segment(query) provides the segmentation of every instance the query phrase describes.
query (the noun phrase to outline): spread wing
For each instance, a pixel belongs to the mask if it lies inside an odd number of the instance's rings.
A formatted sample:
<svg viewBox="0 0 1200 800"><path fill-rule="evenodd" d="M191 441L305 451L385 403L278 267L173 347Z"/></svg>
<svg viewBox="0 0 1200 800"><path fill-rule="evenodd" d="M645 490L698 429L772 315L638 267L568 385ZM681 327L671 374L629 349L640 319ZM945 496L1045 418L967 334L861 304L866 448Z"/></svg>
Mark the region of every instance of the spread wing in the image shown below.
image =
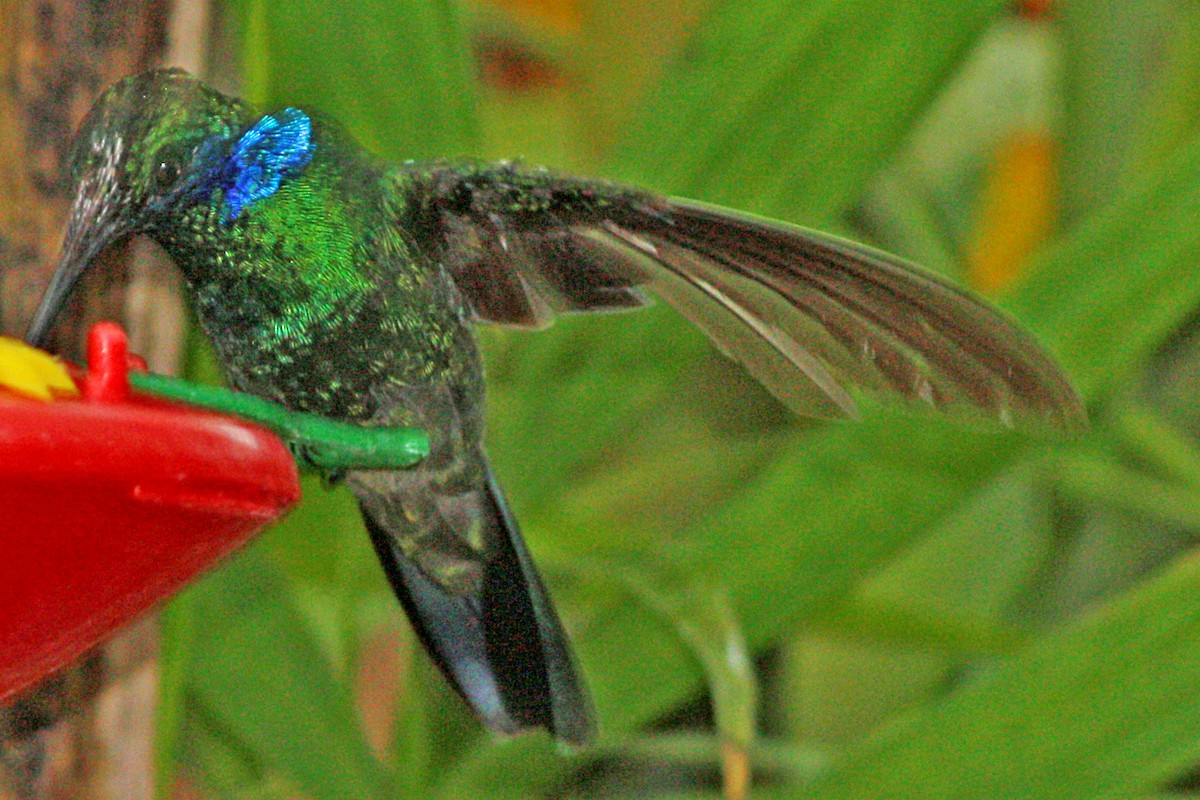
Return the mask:
<svg viewBox="0 0 1200 800"><path fill-rule="evenodd" d="M624 309L646 304L645 289L669 303L786 404L805 416L856 415L858 391L907 398L937 409L971 408L983 411L1008 425L1023 421L1075 430L1086 423L1080 400L1061 371L1025 332L975 296L895 257L840 238L688 200L662 198L617 186L569 178L513 166L440 164L412 168L418 213L440 248L435 256L448 266L478 321L529 327L548 325L555 313Z"/></svg>

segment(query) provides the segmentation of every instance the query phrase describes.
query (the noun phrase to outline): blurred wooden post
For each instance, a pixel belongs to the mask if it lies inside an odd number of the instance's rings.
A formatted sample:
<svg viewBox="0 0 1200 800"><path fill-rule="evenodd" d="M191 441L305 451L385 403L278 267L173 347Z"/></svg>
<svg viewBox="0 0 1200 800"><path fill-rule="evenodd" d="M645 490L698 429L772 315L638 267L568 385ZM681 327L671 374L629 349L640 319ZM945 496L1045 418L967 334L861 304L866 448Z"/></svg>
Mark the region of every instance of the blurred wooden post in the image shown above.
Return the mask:
<svg viewBox="0 0 1200 800"><path fill-rule="evenodd" d="M81 3L74 0L0 0L0 50L4 80L0 84L0 333L20 335L54 266L70 197L61 169L73 132L100 90L126 74L171 60L198 71L208 0L179 0L177 12L167 0L134 0L112 3ZM149 800L154 792L152 737L155 705L157 633L153 618L135 624L0 711L0 800ZM172 369L180 351L182 314L170 288L176 279L153 253L135 244L133 266L122 266L128 260L109 258L111 269L101 269L105 292L79 292L86 297L61 323L56 339L63 353L77 353L88 323L102 317L120 319L135 333L134 347L150 355L157 369ZM123 309L136 311L133 319Z"/></svg>

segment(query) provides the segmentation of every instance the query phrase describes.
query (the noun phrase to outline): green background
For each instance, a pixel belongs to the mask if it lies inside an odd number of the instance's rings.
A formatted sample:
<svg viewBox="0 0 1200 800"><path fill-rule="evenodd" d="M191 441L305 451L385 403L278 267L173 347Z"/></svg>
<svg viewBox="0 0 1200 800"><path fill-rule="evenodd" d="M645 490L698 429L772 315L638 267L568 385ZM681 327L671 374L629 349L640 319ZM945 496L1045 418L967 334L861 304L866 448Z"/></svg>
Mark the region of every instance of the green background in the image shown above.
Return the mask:
<svg viewBox="0 0 1200 800"><path fill-rule="evenodd" d="M247 96L264 107L309 103L333 113L374 150L396 159L457 155L513 157L728 205L854 236L968 281L967 254L1007 236L986 223L993 159L1012 135L1033 133L1053 146L1056 186L1048 235L998 302L1040 338L1075 380L1092 413L1092 432L1070 440L1040 439L895 412L873 411L861 424L796 421L669 310L563 320L544 334L483 331L490 375L490 452L575 643L599 709L603 737L593 752L564 756L541 736L501 743L486 735L432 673L394 606L348 497L308 484L306 505L249 550L178 599L167 613L159 745L164 792L182 778L221 798L719 796L720 753L748 751L759 797L1070 798L1185 796L1200 752L1200 564L1188 552L1200 524L1199 355L1187 332L1200 292L1200 7L1190 2L1090 0L1063 3L1051 20L1024 19L999 0L726 0L624 0L463 6L442 2L247 0L224 9Z"/></svg>

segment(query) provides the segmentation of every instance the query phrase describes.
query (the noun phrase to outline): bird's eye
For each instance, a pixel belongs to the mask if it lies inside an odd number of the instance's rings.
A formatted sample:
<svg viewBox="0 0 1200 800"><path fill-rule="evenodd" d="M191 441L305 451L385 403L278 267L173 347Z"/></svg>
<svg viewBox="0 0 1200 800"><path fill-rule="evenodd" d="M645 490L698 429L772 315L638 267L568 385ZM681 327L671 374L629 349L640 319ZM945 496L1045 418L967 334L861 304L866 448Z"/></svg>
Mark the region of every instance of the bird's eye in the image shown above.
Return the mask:
<svg viewBox="0 0 1200 800"><path fill-rule="evenodd" d="M160 194L164 193L174 185L180 174L180 168L177 162L172 159L167 160L160 160L154 168L153 179L156 191Z"/></svg>
<svg viewBox="0 0 1200 800"><path fill-rule="evenodd" d="M152 168L149 180L152 192L161 197L168 195L176 189L179 180L184 171L192 161L193 155L192 147L187 142L171 142L159 148L153 155Z"/></svg>

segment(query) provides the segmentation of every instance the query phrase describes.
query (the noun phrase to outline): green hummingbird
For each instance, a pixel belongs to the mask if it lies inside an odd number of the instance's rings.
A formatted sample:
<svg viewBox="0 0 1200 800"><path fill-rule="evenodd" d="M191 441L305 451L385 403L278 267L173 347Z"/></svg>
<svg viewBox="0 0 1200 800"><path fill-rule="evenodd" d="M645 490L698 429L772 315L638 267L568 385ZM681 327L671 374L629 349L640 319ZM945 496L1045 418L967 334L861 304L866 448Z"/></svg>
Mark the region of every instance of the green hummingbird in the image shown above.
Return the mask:
<svg viewBox="0 0 1200 800"><path fill-rule="evenodd" d="M103 92L79 130L68 160L75 193L59 265L28 329L27 340L40 345L78 279L106 245L132 234L146 235L161 245L181 269L198 316L233 386L289 407L367 426L417 426L431 435L431 455L415 469L346 474L388 579L432 659L484 723L501 734L542 727L566 745L583 745L594 731L593 712L560 623L484 454L484 372L471 324L481 322L538 329L559 313L641 308L651 292L677 309L792 409L809 416L855 415L859 391L905 398L934 409L973 408L1009 425L1023 421L1063 428L1080 427L1085 413L1067 379L1029 336L971 294L891 256L832 236L700 203L509 163L446 161L389 163L365 151L329 119L292 106L263 115L179 70L153 70L126 78Z"/></svg>

